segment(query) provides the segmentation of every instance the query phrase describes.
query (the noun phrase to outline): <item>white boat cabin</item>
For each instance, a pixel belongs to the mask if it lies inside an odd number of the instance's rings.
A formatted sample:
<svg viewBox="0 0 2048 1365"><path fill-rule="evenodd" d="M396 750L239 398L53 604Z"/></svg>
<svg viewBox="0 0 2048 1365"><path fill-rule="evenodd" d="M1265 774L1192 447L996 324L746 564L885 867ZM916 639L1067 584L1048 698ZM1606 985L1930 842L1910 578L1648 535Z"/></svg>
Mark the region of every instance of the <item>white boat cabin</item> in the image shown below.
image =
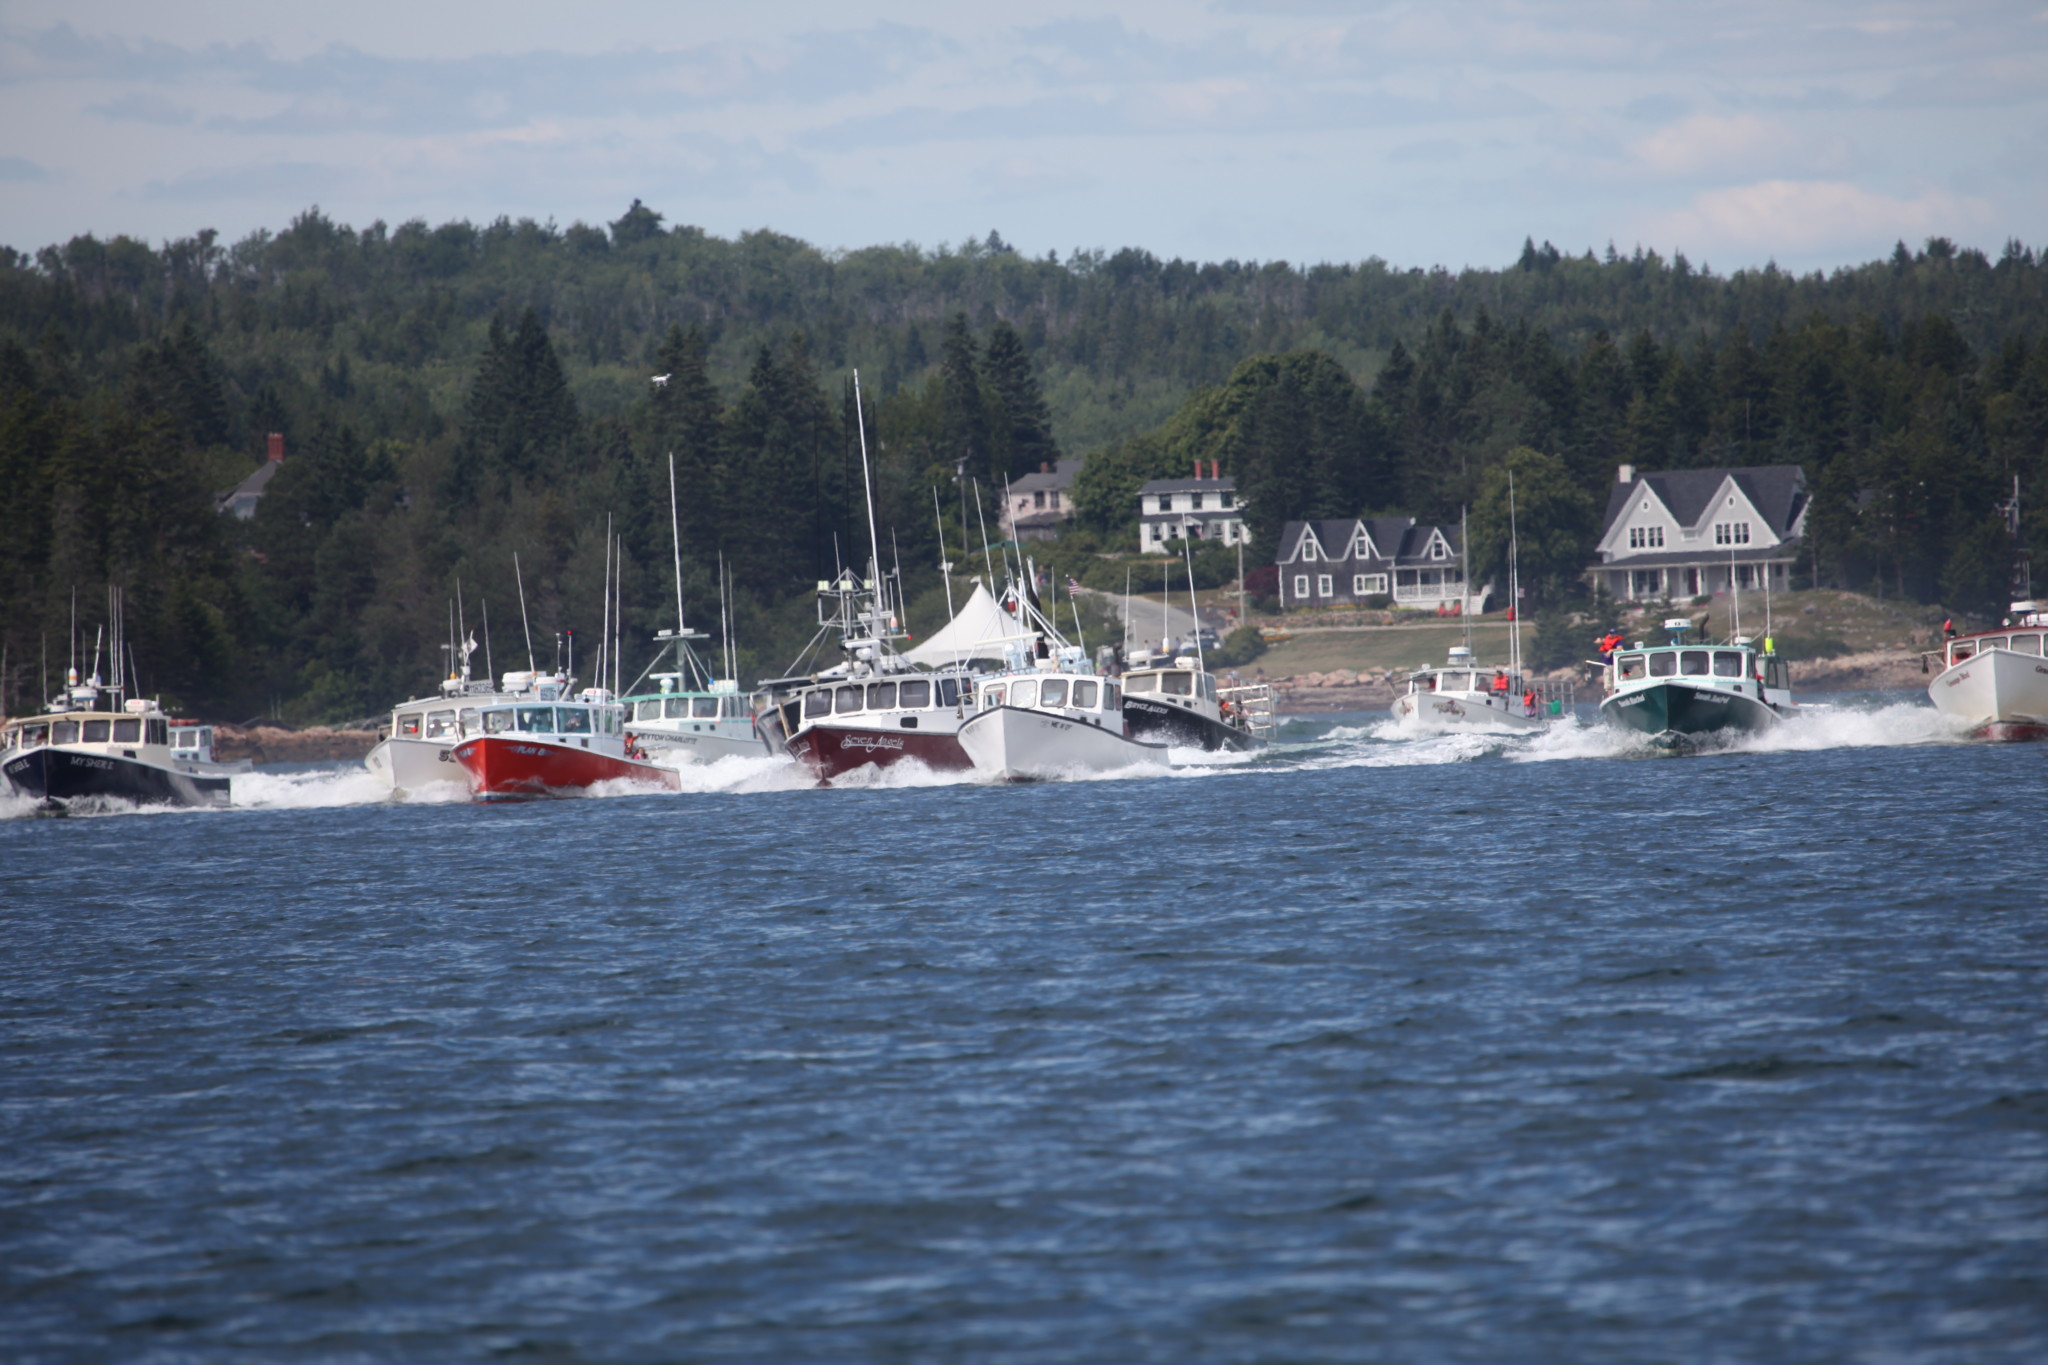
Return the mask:
<svg viewBox="0 0 2048 1365"><path fill-rule="evenodd" d="M1779 707L1791 704L1789 669L1767 640L1762 651L1753 648L1749 637L1737 637L1720 646L1687 641L1692 622L1682 617L1665 621L1671 643L1647 647L1640 643L1615 651L1606 682L1610 693L1676 680L1750 695Z"/></svg>
<svg viewBox="0 0 2048 1365"><path fill-rule="evenodd" d="M1985 651L2002 650L2034 657L2044 657L2044 646L2048 646L2048 609L2030 600L2012 603L2011 625L1995 631L1982 632L1949 640L1945 647L1945 667L1953 667Z"/></svg>
<svg viewBox="0 0 2048 1365"><path fill-rule="evenodd" d="M972 680L962 675L952 674L816 686L803 696L803 718L808 721L833 716L854 716L866 713L905 713L901 722L904 728L915 728L917 711L956 710L973 704Z"/></svg>
<svg viewBox="0 0 2048 1365"><path fill-rule="evenodd" d="M987 710L1004 706L1060 713L1079 722L1123 731L1122 686L1118 681L1090 675L1080 676L1057 672L1040 674L1004 674L982 682L979 691L980 709ZM1213 696L1213 681L1205 673L1202 680L1210 682Z"/></svg>
<svg viewBox="0 0 2048 1365"><path fill-rule="evenodd" d="M752 713L747 700L730 681L720 681L712 692L665 692L661 695L629 698L627 703L632 709L631 722L638 727L665 723L664 728L678 730L700 729L722 721L751 725Z"/></svg>
<svg viewBox="0 0 2048 1365"><path fill-rule="evenodd" d="M153 710L141 710L151 703L136 702L124 713L88 711L24 718L8 722L0 736L0 752L55 746L91 745L112 748L147 745L170 748L170 730L167 718Z"/></svg>
<svg viewBox="0 0 2048 1365"><path fill-rule="evenodd" d="M580 702L576 703L498 705L480 709L480 732L488 736L514 733L542 737L558 737L566 741L582 738L587 743L589 736L618 736L623 734L623 707L611 702Z"/></svg>

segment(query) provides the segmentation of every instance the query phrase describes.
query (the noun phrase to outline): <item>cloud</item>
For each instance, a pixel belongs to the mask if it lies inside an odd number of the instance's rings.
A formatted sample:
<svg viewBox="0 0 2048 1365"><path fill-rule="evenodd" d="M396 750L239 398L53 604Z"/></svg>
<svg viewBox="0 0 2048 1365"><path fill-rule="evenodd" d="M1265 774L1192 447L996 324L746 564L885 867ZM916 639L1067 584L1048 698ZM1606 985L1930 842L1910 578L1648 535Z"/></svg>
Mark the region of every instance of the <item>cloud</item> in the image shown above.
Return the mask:
<svg viewBox="0 0 2048 1365"><path fill-rule="evenodd" d="M1675 177L1690 177L1752 163L1759 157L1786 141L1784 129L1756 115L1717 116L1700 113L1636 140L1629 149L1637 166L1654 174Z"/></svg>
<svg viewBox="0 0 2048 1365"><path fill-rule="evenodd" d="M1909 199L1894 198L1844 181L1769 180L1701 193L1683 210L1650 217L1641 238L1692 252L1737 250L1783 254L1881 249L1884 243L1933 235L1966 236L1992 219L1991 207L1982 200L1931 190Z"/></svg>
<svg viewBox="0 0 2048 1365"><path fill-rule="evenodd" d="M29 159L17 156L0 156L0 183L46 183L54 181L55 177L49 170Z"/></svg>
<svg viewBox="0 0 2048 1365"><path fill-rule="evenodd" d="M89 106L87 111L110 120L146 123L163 127L188 127L194 122L196 115L192 109L157 94L136 92L99 105Z"/></svg>

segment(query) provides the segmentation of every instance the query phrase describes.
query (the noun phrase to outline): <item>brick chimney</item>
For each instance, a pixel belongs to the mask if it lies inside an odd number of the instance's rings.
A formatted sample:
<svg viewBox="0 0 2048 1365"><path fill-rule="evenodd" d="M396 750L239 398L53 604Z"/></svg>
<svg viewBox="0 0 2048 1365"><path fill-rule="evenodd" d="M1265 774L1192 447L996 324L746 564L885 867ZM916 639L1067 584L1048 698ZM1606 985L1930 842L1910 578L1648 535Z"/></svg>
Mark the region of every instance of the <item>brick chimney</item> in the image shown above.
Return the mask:
<svg viewBox="0 0 2048 1365"><path fill-rule="evenodd" d="M1054 471L1051 462L1041 462L1040 469L1040 474L1050 474Z"/></svg>
<svg viewBox="0 0 2048 1365"><path fill-rule="evenodd" d="M282 433L270 432L267 438L267 457L270 462L282 462L284 458L284 437Z"/></svg>
<svg viewBox="0 0 2048 1365"><path fill-rule="evenodd" d="M1193 466L1193 476L1196 481L1202 479L1203 462L1199 459L1195 459Z"/></svg>
<svg viewBox="0 0 2048 1365"><path fill-rule="evenodd" d="M1220 480L1220 461L1212 460L1210 463L1210 476L1212 480Z"/></svg>

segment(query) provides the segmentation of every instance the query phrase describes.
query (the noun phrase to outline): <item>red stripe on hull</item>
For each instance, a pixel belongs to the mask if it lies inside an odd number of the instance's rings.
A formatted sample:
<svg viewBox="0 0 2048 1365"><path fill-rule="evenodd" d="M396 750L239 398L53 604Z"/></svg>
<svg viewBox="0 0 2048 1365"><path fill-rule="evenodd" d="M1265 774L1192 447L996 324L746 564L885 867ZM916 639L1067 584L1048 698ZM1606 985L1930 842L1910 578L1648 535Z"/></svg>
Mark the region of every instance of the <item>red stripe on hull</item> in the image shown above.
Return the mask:
<svg viewBox="0 0 2048 1365"><path fill-rule="evenodd" d="M2016 721L1993 721L1980 726L1971 732L1971 737L1998 742L2021 742L2048 739L2048 724Z"/></svg>
<svg viewBox="0 0 2048 1365"><path fill-rule="evenodd" d="M955 733L849 727L814 727L802 730L787 744L791 755L826 782L866 765L888 767L911 758L938 771L968 771L972 766Z"/></svg>
<svg viewBox="0 0 2048 1365"><path fill-rule="evenodd" d="M481 799L575 794L601 781L624 779L679 790L681 780L673 769L534 738L488 735L465 741L455 748L454 756L468 774L471 793Z"/></svg>

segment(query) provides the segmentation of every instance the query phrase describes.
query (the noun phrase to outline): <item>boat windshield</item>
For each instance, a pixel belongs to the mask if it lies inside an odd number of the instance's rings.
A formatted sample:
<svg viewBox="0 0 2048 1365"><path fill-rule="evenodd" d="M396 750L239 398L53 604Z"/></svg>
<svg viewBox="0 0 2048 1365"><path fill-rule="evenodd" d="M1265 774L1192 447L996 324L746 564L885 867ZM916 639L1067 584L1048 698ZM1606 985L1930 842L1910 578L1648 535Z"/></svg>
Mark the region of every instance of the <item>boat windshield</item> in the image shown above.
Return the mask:
<svg viewBox="0 0 2048 1365"><path fill-rule="evenodd" d="M836 700L836 711L842 714L856 712L861 710L863 689L856 685L837 687L835 694Z"/></svg>
<svg viewBox="0 0 2048 1365"><path fill-rule="evenodd" d="M58 721L51 726L51 744L66 744L79 742L79 723L75 721Z"/></svg>
<svg viewBox="0 0 2048 1365"><path fill-rule="evenodd" d="M2041 655L2043 651L2043 637L2039 635L2014 635L2012 647L2015 652L2033 655Z"/></svg>
<svg viewBox="0 0 2048 1365"><path fill-rule="evenodd" d="M142 739L142 724L140 718L125 718L114 721L113 738L116 743L139 743Z"/></svg>
<svg viewBox="0 0 2048 1365"><path fill-rule="evenodd" d="M1714 653L1713 666L1714 676L1721 678L1741 678L1743 674L1743 656L1740 651L1730 650L1719 650Z"/></svg>
<svg viewBox="0 0 2048 1365"><path fill-rule="evenodd" d="M1020 708L1030 708L1036 706L1038 697L1038 683L1036 679L1024 679L1013 683L1011 690L1011 705Z"/></svg>
<svg viewBox="0 0 2048 1365"><path fill-rule="evenodd" d="M893 682L868 684L866 701L868 709L881 710L894 710L896 705L897 684Z"/></svg>
<svg viewBox="0 0 2048 1365"><path fill-rule="evenodd" d="M1047 708L1057 708L1066 706L1068 687L1068 680L1062 678L1044 679L1041 690L1041 705Z"/></svg>
<svg viewBox="0 0 2048 1365"><path fill-rule="evenodd" d="M903 681L900 686L900 705L906 709L922 709L929 706L931 694L931 683L926 680Z"/></svg>
<svg viewBox="0 0 2048 1365"><path fill-rule="evenodd" d="M1191 695L1194 690L1192 673L1176 671L1159 675L1162 685L1162 691L1169 695L1184 696Z"/></svg>
<svg viewBox="0 0 2048 1365"><path fill-rule="evenodd" d="M1076 680L1073 685L1073 706L1080 709L1096 709L1099 684L1090 680Z"/></svg>
<svg viewBox="0 0 2048 1365"><path fill-rule="evenodd" d="M530 733L551 733L556 730L554 709L550 707L520 707L516 709L518 730Z"/></svg>
<svg viewBox="0 0 2048 1365"><path fill-rule="evenodd" d="M1639 680L1645 676L1645 656L1641 654L1627 654L1619 656L1617 663L1619 678L1624 681Z"/></svg>
<svg viewBox="0 0 2048 1365"><path fill-rule="evenodd" d="M426 718L425 737L431 739L442 739L451 738L454 733L455 712L452 710L430 712Z"/></svg>
<svg viewBox="0 0 2048 1365"><path fill-rule="evenodd" d="M939 692L941 704L945 706L956 706L960 704L962 685L960 680L950 677L939 679Z"/></svg>
<svg viewBox="0 0 2048 1365"><path fill-rule="evenodd" d="M1667 677L1674 676L1677 670L1678 652L1667 650L1652 653L1648 656L1650 677Z"/></svg>
<svg viewBox="0 0 2048 1365"><path fill-rule="evenodd" d="M580 707L564 707L557 709L557 721L560 732L567 733L587 734L592 730L590 713L587 709Z"/></svg>
<svg viewBox="0 0 2048 1365"><path fill-rule="evenodd" d="M691 713L693 719L717 719L719 710L719 699L715 697L698 697L691 699Z"/></svg>
<svg viewBox="0 0 2048 1365"><path fill-rule="evenodd" d="M499 734L514 729L516 714L513 708L486 709L482 714L483 728L485 734Z"/></svg>
<svg viewBox="0 0 2048 1365"><path fill-rule="evenodd" d="M1687 675L1706 676L1709 672L1709 651L1702 649L1688 649L1680 653L1680 672Z"/></svg>
<svg viewBox="0 0 2048 1365"><path fill-rule="evenodd" d="M815 718L831 714L833 698L830 690L822 687L807 693L804 700L804 714L806 718Z"/></svg>
<svg viewBox="0 0 2048 1365"><path fill-rule="evenodd" d="M1141 693L1159 690L1159 675L1155 673L1134 673L1126 677L1126 690L1135 693Z"/></svg>

